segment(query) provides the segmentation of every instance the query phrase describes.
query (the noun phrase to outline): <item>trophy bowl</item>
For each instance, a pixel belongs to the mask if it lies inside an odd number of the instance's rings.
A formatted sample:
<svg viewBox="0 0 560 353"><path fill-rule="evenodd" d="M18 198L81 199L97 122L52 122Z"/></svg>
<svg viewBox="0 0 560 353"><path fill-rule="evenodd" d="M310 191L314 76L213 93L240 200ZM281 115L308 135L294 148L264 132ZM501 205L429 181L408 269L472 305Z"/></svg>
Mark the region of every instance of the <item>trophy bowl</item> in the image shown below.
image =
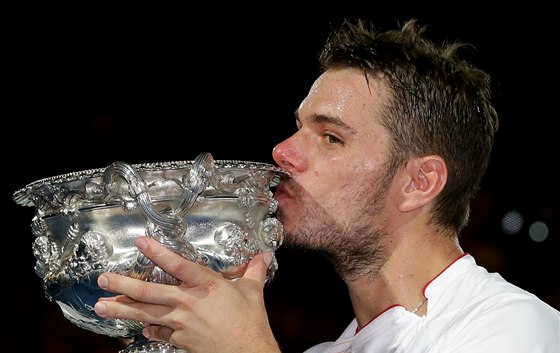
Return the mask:
<svg viewBox="0 0 560 353"><path fill-rule="evenodd" d="M13 193L13 199L18 205L35 207L30 229L36 237L31 247L36 260L35 272L42 279L45 298L57 303L65 317L77 326L100 334L121 338L130 343L119 353L178 353L184 351L164 342L149 341L142 336L143 323L131 320L105 319L97 316L92 308L99 297L115 295L98 287L97 278L102 272L114 272L153 282L175 285L179 284L178 280L156 266L135 247L134 240L140 236L149 236L185 258L208 267L232 279L242 275L248 262L255 254L265 251L273 252L273 260L268 270L267 281L272 279L278 266L274 253L283 241L283 227L275 216L277 207L272 190L287 173L282 169L266 163L234 160L215 160L210 153L201 153L194 160L137 164L115 162L107 167L74 172L38 180Z"/></svg>

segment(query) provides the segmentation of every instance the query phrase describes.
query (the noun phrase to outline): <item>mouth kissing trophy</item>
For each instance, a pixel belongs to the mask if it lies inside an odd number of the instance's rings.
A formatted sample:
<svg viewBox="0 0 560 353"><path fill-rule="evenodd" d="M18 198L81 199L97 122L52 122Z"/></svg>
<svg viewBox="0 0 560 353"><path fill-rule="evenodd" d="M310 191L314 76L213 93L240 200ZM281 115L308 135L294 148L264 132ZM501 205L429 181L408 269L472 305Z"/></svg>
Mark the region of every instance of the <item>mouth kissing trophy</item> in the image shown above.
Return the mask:
<svg viewBox="0 0 560 353"><path fill-rule="evenodd" d="M287 172L270 164L235 160L214 160L210 153L201 153L192 161L183 161L135 164L116 162L104 168L69 173L35 181L14 193L13 200L21 206L33 206L35 210L30 229L36 237L32 246L36 260L35 271L42 279L44 293L48 300L56 302L66 318L79 327L104 335L127 339L132 341L118 353L186 353L165 342L149 341L142 336L143 323L130 320L102 319L92 310L99 297L115 295L98 287L97 278L101 273L110 271L153 282L178 285L178 280L157 267L136 248L133 241L140 236L149 236L188 259L208 267L232 279L242 275L248 262L255 254L265 251L275 252L283 240L283 227L275 217L277 206L271 190ZM274 256L267 275L267 281L271 280L278 266Z"/></svg>

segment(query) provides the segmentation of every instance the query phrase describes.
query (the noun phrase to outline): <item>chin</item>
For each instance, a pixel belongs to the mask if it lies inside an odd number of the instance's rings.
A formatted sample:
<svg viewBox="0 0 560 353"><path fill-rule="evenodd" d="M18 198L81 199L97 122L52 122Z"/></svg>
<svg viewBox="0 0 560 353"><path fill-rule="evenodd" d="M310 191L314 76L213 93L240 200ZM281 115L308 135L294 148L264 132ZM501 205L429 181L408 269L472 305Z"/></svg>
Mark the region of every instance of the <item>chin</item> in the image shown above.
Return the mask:
<svg viewBox="0 0 560 353"><path fill-rule="evenodd" d="M290 233L293 231L294 227L293 223L288 215L286 215L280 208L277 213L277 218L283 226L283 230L284 234Z"/></svg>

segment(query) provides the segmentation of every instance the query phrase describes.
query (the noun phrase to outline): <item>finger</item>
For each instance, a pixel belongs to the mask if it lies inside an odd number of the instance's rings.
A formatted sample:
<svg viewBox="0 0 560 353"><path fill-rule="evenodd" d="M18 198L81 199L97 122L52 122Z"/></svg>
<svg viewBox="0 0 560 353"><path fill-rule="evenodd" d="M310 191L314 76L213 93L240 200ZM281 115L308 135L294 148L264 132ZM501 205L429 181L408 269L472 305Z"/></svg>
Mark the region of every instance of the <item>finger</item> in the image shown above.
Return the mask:
<svg viewBox="0 0 560 353"><path fill-rule="evenodd" d="M135 301L135 300L125 295L114 295L116 296L108 297L100 297L99 296L98 301L113 301L125 303L130 303Z"/></svg>
<svg viewBox="0 0 560 353"><path fill-rule="evenodd" d="M147 237L138 237L135 242L140 251L149 258L164 271L182 281L185 285L193 287L207 283L218 277L217 273L209 268L186 259L166 247L155 240Z"/></svg>
<svg viewBox="0 0 560 353"><path fill-rule="evenodd" d="M143 328L142 334L148 339L158 341L164 341L169 342L171 336L174 331L170 328L165 326L155 325L148 325Z"/></svg>
<svg viewBox="0 0 560 353"><path fill-rule="evenodd" d="M268 269L273 259L273 254L270 252L264 252L255 255L251 260L248 265L243 278L255 281L264 285L265 280L268 272Z"/></svg>
<svg viewBox="0 0 560 353"><path fill-rule="evenodd" d="M98 301L94 306L94 311L97 316L104 318L111 318L126 319L146 323L162 325L167 324L167 319L174 308L163 305L154 305L149 303L137 302L125 303L113 301Z"/></svg>
<svg viewBox="0 0 560 353"><path fill-rule="evenodd" d="M114 273L102 273L98 278L97 283L99 287L107 291L122 294L119 296L110 298L103 298L102 301L116 301L124 303L133 301L137 301L168 305L174 302L179 290L176 285L169 285L153 282L149 282Z"/></svg>

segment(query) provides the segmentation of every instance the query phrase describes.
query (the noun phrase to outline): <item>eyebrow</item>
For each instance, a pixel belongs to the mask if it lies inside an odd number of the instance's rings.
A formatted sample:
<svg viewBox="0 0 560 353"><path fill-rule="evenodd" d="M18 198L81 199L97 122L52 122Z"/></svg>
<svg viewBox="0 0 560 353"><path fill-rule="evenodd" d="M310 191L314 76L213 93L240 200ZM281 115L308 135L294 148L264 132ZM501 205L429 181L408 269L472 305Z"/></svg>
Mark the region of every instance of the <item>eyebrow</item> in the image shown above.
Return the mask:
<svg viewBox="0 0 560 353"><path fill-rule="evenodd" d="M350 134L356 134L357 130L351 127L338 118L321 114L314 115L310 118L311 123L320 124L324 124L333 125L343 129ZM297 110L295 113L296 122L301 126L301 120Z"/></svg>

